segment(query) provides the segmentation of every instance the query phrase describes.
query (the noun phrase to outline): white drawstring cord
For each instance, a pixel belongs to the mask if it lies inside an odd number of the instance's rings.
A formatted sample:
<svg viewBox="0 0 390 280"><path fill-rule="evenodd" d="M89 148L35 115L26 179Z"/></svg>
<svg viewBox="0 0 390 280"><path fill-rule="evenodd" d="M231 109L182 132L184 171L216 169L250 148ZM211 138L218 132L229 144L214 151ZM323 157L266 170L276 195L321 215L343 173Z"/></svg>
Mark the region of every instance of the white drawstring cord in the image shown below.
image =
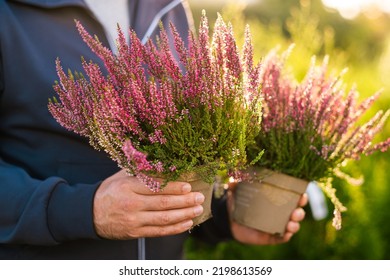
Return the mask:
<svg viewBox="0 0 390 280"><path fill-rule="evenodd" d="M146 253L145 238L138 238L138 260L146 260Z"/></svg>
<svg viewBox="0 0 390 280"><path fill-rule="evenodd" d="M142 44L145 44L152 34L157 27L162 17L182 2L182 0L176 0L171 2L157 13L147 31L144 36L142 40Z"/></svg>

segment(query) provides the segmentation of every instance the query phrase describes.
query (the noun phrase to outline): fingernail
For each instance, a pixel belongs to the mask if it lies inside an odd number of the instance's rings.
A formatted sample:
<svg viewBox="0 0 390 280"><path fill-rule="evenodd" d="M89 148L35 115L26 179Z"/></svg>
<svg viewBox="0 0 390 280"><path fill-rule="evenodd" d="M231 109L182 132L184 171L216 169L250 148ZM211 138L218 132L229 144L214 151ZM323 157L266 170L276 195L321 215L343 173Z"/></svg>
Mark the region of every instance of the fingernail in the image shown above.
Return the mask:
<svg viewBox="0 0 390 280"><path fill-rule="evenodd" d="M193 221L191 220L187 221L183 223L183 228L189 228L193 225Z"/></svg>
<svg viewBox="0 0 390 280"><path fill-rule="evenodd" d="M183 193L187 193L191 191L191 185L187 183L183 185L182 188Z"/></svg>
<svg viewBox="0 0 390 280"><path fill-rule="evenodd" d="M303 220L305 217L305 211L302 209L301 208L300 214L300 218Z"/></svg>
<svg viewBox="0 0 390 280"><path fill-rule="evenodd" d="M205 198L203 194L199 193L198 193L195 198L196 203L199 203L200 204L204 202Z"/></svg>
<svg viewBox="0 0 390 280"><path fill-rule="evenodd" d="M194 209L194 213L197 217L198 216L203 213L203 207L199 205L195 207Z"/></svg>
<svg viewBox="0 0 390 280"><path fill-rule="evenodd" d="M295 217L296 221L300 221L304 219L305 215L305 213L303 209L301 208L297 209L296 209L295 213Z"/></svg>

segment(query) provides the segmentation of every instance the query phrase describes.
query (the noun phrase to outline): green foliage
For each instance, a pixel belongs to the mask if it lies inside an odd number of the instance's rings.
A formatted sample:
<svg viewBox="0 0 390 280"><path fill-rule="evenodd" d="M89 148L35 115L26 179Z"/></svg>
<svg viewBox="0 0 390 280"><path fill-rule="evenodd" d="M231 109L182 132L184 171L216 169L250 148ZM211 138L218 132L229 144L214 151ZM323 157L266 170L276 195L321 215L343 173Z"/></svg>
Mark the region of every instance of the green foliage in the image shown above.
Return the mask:
<svg viewBox="0 0 390 280"><path fill-rule="evenodd" d="M266 150L265 151L261 161L259 161L259 166L263 166L276 171L282 171L286 174L303 179L319 180L332 174L330 171L335 163L327 161L320 157L314 149L308 149L309 146L319 147L323 146L322 139L316 139L313 141L308 141L311 140L306 135L315 135L314 133L306 132L309 133L305 135L297 131L285 132L280 129L274 129L268 133L267 138L262 134L259 135L259 141ZM283 132L283 136L279 135Z"/></svg>

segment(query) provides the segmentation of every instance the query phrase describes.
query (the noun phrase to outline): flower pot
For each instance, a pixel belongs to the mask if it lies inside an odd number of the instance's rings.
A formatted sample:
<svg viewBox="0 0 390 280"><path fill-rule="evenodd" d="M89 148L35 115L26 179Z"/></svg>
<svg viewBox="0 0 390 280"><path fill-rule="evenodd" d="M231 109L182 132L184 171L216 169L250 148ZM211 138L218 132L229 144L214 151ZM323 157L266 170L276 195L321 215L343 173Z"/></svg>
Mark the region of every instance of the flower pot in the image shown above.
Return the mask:
<svg viewBox="0 0 390 280"><path fill-rule="evenodd" d="M189 182L192 188L192 192L200 192L205 196L205 200L202 204L203 208L203 213L199 216L193 219L194 224L192 225L194 226L198 225L204 222L210 218L212 217L211 206L212 199L213 193L213 186L210 184L204 181L196 174L190 173L191 174L186 174L179 177L178 181Z"/></svg>
<svg viewBox="0 0 390 280"><path fill-rule="evenodd" d="M290 176L265 169L254 170L256 179L251 182L244 181L237 184L234 195L235 199L233 215L233 219L239 223L258 230L273 234L278 234L283 235L293 210L297 207L301 195L305 192L309 182Z"/></svg>

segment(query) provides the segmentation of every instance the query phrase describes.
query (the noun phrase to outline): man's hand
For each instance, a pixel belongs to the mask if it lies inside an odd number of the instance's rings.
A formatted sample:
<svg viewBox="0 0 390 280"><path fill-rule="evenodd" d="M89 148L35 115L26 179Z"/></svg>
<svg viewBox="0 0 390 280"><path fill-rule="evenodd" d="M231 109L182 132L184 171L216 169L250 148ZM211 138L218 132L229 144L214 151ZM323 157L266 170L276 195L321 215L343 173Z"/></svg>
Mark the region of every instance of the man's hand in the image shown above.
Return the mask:
<svg viewBox="0 0 390 280"><path fill-rule="evenodd" d="M153 193L142 183L136 177L130 176L122 170L102 182L95 195L93 211L95 228L98 235L103 238L112 239L129 239L141 237L154 237L178 234L190 229L193 224L192 219L200 215L203 211L202 204L204 200L203 194L192 192L190 184L182 182L171 182L161 191L157 193Z"/></svg>
<svg viewBox="0 0 390 280"><path fill-rule="evenodd" d="M294 210L286 227L286 231L284 235L280 236L271 234L247 227L238 223L231 219L231 229L233 237L238 241L245 244L260 245L270 245L284 243L288 242L294 234L298 232L300 228L300 222L305 218L305 212L302 208L307 204L308 198L306 194L303 194L299 202L298 207ZM233 207L233 192L229 190L228 197L228 205L229 215L232 211Z"/></svg>

